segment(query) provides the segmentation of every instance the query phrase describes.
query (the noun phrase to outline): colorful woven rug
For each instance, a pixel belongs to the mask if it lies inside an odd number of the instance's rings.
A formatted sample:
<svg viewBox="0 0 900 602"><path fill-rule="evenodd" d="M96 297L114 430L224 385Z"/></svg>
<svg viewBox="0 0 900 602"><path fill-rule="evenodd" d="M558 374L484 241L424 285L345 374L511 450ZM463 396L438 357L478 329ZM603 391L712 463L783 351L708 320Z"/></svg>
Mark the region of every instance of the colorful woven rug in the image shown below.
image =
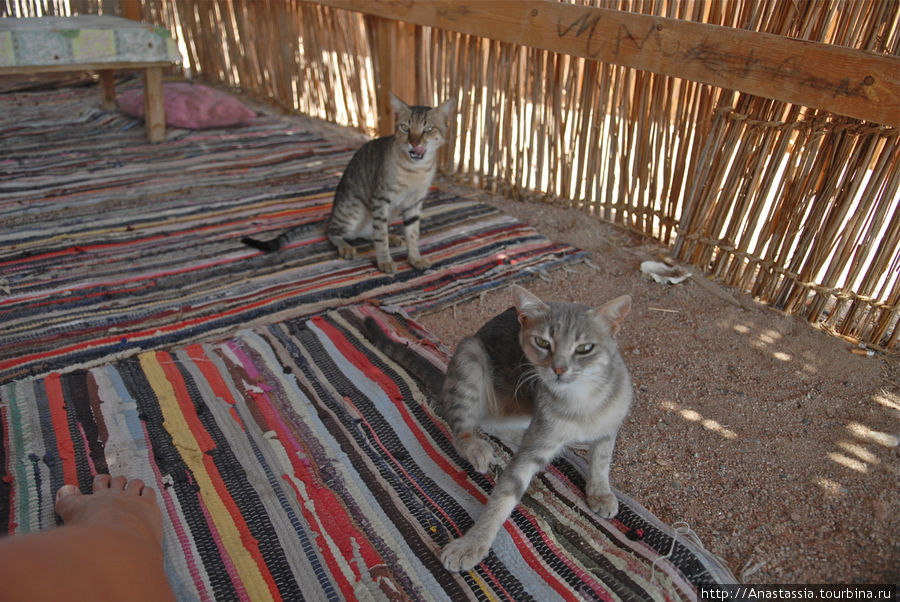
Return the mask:
<svg viewBox="0 0 900 602"><path fill-rule="evenodd" d="M375 297L413 312L456 301L581 256L575 247L551 242L530 227L490 207L435 189L426 202L420 247L434 268L421 274L405 263L405 251L394 251L400 270L393 278L376 270L371 247L360 247L360 256L351 262L340 259L322 232L339 178L354 149L303 130L297 119L261 113L253 124L228 130L169 130L165 143L148 144L141 124L127 117L100 110L96 87L0 95L0 299L0 382L230 331L236 327L315 313L335 306ZM270 237L300 222L310 224L306 237L283 251L266 256L239 243L242 236Z"/></svg>
<svg viewBox="0 0 900 602"><path fill-rule="evenodd" d="M483 563L467 574L448 573L439 563L439 549L472 524L494 484L494 476L478 474L454 453L446 428L413 376L377 352L360 332L363 319L369 315L432 367L444 371L448 358L443 346L404 314L361 304L302 319L243 330L219 342L190 344L146 353L85 369L0 385L0 525L17 534L54 526L53 492L65 482L75 482L89 492L92 474L107 471L137 476L160 491L165 520L164 542L168 577L180 599L335 600L402 599L421 600L690 600L700 585L714 585L727 577L701 551L673 534L625 496L617 519L601 521L584 502L584 466L576 455L559 459L535 480ZM509 457L509 448L494 440L499 457Z"/></svg>

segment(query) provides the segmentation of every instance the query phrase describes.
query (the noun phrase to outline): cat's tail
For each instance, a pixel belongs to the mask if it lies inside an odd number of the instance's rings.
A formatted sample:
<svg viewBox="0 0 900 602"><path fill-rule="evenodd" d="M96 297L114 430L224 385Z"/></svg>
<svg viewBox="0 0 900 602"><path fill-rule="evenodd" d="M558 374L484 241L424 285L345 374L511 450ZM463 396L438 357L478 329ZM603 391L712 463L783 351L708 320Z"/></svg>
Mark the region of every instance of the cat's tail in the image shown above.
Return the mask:
<svg viewBox="0 0 900 602"><path fill-rule="evenodd" d="M303 223L290 228L275 238L266 241L253 238L248 236L241 239L241 243L267 253L277 251L294 241L302 237L306 232L317 227L321 227L321 222L328 218L323 218Z"/></svg>
<svg viewBox="0 0 900 602"><path fill-rule="evenodd" d="M411 350L408 345L399 343L390 338L382 329L374 318L366 317L364 323L364 331L366 338L389 358L401 366L422 385L423 390L436 405L445 381L444 373L420 355Z"/></svg>
<svg viewBox="0 0 900 602"><path fill-rule="evenodd" d="M266 253L274 252L280 249L283 245L281 235L279 237L266 241L256 239L249 237L243 237L240 241L244 244L257 249Z"/></svg>

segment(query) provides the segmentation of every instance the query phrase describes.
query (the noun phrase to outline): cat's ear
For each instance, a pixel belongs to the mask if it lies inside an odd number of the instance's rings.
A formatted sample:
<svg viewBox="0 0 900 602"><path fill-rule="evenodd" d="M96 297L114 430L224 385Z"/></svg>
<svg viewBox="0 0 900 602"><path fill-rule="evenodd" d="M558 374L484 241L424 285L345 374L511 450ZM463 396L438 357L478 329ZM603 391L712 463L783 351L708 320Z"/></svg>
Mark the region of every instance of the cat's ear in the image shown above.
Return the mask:
<svg viewBox="0 0 900 602"><path fill-rule="evenodd" d="M391 106L395 114L399 114L401 112L405 110L409 110L409 106L404 102L391 93L390 96L390 100Z"/></svg>
<svg viewBox="0 0 900 602"><path fill-rule="evenodd" d="M544 302L535 295L523 288L515 284L511 286L513 294L513 299L517 310L520 323L524 326L529 319L534 319L544 314L550 309Z"/></svg>
<svg viewBox="0 0 900 602"><path fill-rule="evenodd" d="M457 103L457 98L452 98L445 101L439 105L436 109L447 121L452 117L455 112Z"/></svg>
<svg viewBox="0 0 900 602"><path fill-rule="evenodd" d="M632 298L628 295L623 295L608 302L598 309L594 310L595 314L605 319L610 326L613 336L617 333L626 316L630 313L632 305Z"/></svg>

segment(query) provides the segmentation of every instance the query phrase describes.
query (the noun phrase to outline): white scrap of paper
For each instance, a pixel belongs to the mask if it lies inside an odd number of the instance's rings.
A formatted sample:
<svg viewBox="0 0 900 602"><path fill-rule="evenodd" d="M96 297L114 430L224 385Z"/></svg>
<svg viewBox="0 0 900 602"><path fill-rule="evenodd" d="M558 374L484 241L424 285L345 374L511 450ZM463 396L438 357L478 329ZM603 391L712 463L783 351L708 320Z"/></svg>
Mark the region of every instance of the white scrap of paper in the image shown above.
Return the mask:
<svg viewBox="0 0 900 602"><path fill-rule="evenodd" d="M691 276L690 272L679 266L670 266L660 262L652 261L644 261L641 265L641 272L646 276L661 284L679 284Z"/></svg>

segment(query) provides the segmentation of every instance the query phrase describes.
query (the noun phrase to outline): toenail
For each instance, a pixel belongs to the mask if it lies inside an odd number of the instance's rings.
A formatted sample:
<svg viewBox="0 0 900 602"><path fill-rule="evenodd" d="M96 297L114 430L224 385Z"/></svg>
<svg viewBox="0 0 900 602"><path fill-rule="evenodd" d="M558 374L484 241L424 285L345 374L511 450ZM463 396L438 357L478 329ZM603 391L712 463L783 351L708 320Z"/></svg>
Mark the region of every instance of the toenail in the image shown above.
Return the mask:
<svg viewBox="0 0 900 602"><path fill-rule="evenodd" d="M57 491L56 498L57 501L67 496L79 493L79 488L73 485L66 484Z"/></svg>

